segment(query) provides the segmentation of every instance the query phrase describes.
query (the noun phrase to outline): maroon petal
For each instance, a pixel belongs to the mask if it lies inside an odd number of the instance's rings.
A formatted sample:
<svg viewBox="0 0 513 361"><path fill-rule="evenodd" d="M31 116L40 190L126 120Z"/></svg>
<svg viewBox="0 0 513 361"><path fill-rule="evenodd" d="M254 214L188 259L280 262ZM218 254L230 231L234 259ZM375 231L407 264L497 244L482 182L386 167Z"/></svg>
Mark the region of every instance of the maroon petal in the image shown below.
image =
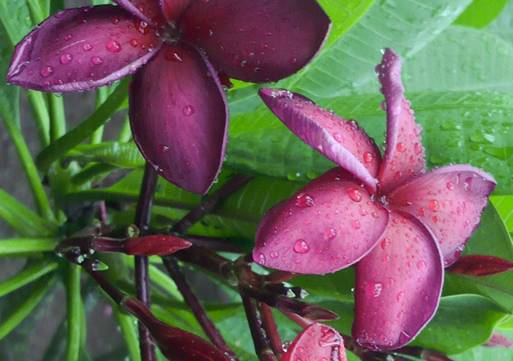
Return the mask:
<svg viewBox="0 0 513 361"><path fill-rule="evenodd" d="M487 204L488 195L495 189L495 180L488 174L476 168L466 165L455 165L437 169L425 175L416 178L401 186L389 195L389 201L391 206L412 214L431 230L439 244L444 258L445 266L453 264L459 256L466 242L480 222L481 212Z"/></svg>
<svg viewBox="0 0 513 361"><path fill-rule="evenodd" d="M159 0L161 8L164 16L168 22L176 21L183 13L193 0Z"/></svg>
<svg viewBox="0 0 513 361"><path fill-rule="evenodd" d="M474 255L470 255L459 258L449 269L450 272L472 276L487 276L508 271L513 269L513 263L507 260L492 256Z"/></svg>
<svg viewBox="0 0 513 361"><path fill-rule="evenodd" d="M193 3L185 13L181 23L185 38L195 43L206 51L210 60L224 73L231 77L246 81L257 82L277 81L296 72L310 61L322 46L330 27L330 20L315 0L201 0Z"/></svg>
<svg viewBox="0 0 513 361"><path fill-rule="evenodd" d="M155 318L148 310L148 308L138 300L130 298L123 301L123 305L126 309L140 320L149 330L157 345L164 355L170 360L193 361L230 361L231 359L221 351L201 338L193 334L168 325Z"/></svg>
<svg viewBox="0 0 513 361"><path fill-rule="evenodd" d="M392 350L402 347L415 337L433 316L438 306L443 280L443 269L440 251L430 232L411 216L392 212L391 220L379 245L374 248L371 253L359 262L356 267L355 314L355 321L353 325L353 336L358 344L373 350Z"/></svg>
<svg viewBox="0 0 513 361"><path fill-rule="evenodd" d="M388 211L371 200L369 193L345 172L337 167L310 183L293 197L273 208L264 218L258 229L253 257L255 261L264 266L285 271L307 274L323 274L336 271L355 263L371 250L384 231L388 222Z"/></svg>
<svg viewBox="0 0 513 361"><path fill-rule="evenodd" d="M151 62L135 75L130 94L130 116L134 138L144 156L164 178L182 188L195 193L205 193L218 175L224 156L228 119L228 111L224 92L212 67L200 53L192 48L178 47L167 44Z"/></svg>
<svg viewBox="0 0 513 361"><path fill-rule="evenodd" d="M162 23L162 13L158 1L160 0L114 0L116 3L132 14L139 19L143 21L148 23L157 25Z"/></svg>
<svg viewBox="0 0 513 361"><path fill-rule="evenodd" d="M343 361L347 360L342 336L334 329L325 325L314 323L306 328L303 332L300 333L289 347L286 353L280 361L318 360Z"/></svg>
<svg viewBox="0 0 513 361"><path fill-rule="evenodd" d="M283 90L261 89L260 96L266 104L286 126L307 144L354 175L374 190L377 184L376 177L381 159L379 151L375 144L367 135L354 121L348 121L339 117L331 112L321 108L308 99L300 95Z"/></svg>
<svg viewBox="0 0 513 361"><path fill-rule="evenodd" d="M108 84L134 72L152 57L160 45L160 41L150 27L140 28L137 21L121 8L114 6L107 5L65 10L49 18L24 38L17 46L8 73L8 82L28 88L48 91L63 92L85 90Z"/></svg>
<svg viewBox="0 0 513 361"><path fill-rule="evenodd" d="M387 49L383 57L382 63L376 67L382 87L382 91L385 97L385 103L387 114L387 131L386 142L387 146L379 177L381 189L385 192L390 190L408 178L425 172L425 154L422 143L420 126L416 124L415 119L408 100L404 96L404 89L401 80L401 60L392 50Z"/></svg>
<svg viewBox="0 0 513 361"><path fill-rule="evenodd" d="M145 256L151 256L155 255L160 256L165 256L190 247L192 244L188 241L178 237L166 235L153 235L127 239L124 243L125 252L130 255Z"/></svg>

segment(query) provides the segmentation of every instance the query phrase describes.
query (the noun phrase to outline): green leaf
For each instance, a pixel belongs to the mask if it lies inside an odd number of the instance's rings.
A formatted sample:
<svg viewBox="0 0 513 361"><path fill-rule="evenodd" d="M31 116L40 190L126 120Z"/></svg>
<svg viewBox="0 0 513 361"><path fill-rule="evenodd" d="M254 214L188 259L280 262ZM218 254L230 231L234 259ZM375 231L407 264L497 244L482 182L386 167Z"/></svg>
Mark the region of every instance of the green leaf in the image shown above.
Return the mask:
<svg viewBox="0 0 513 361"><path fill-rule="evenodd" d="M501 218L505 224L507 229L509 233L513 233L513 196L509 195L510 196L495 196L490 198Z"/></svg>
<svg viewBox="0 0 513 361"><path fill-rule="evenodd" d="M455 354L460 353L485 342L490 338L495 327L505 315L501 309L495 303L484 297L476 295L458 295L452 296L444 297L434 318L429 324L414 341L411 345L416 345L450 354Z"/></svg>
<svg viewBox="0 0 513 361"><path fill-rule="evenodd" d="M23 205L6 192L0 189L0 217L5 221L18 233L23 236L46 236L55 234L57 228L56 224L44 220L31 210Z"/></svg>
<svg viewBox="0 0 513 361"><path fill-rule="evenodd" d="M21 40L31 29L32 23L29 10L25 1L15 0L2 0L0 3L0 20L10 40L11 44L15 44Z"/></svg>
<svg viewBox="0 0 513 361"><path fill-rule="evenodd" d="M451 358L456 361L513 361L513 349L509 348L497 347L489 347L479 346L458 355L452 355ZM499 332L503 334L511 339L513 338L513 332L511 331L507 332L501 331Z"/></svg>
<svg viewBox="0 0 513 361"><path fill-rule="evenodd" d="M513 179L510 175L513 168L513 96L507 93L487 92L422 92L408 95L418 121L423 127L423 141L427 151L429 166L435 167L451 163L468 163L486 170L493 174L498 181L497 194L509 194L513 188ZM334 165L302 142L266 109L262 108L254 112L237 116L233 119L230 131L231 141L228 146L228 155L226 165L242 171L292 179L307 180L320 174ZM383 98L377 95L359 95L327 99L323 99L320 104L347 119L356 119L359 123L378 144L383 142L385 126L385 115L379 106Z"/></svg>
<svg viewBox="0 0 513 361"><path fill-rule="evenodd" d="M509 271L499 274L490 276L478 277L473 277L448 273L446 276L446 280L444 292L448 294L469 293L476 293L490 298L508 312L513 312L513 272ZM490 255L513 261L513 247L510 236L503 223L493 206L489 206L483 214L481 218L481 224L468 243L464 250L464 254Z"/></svg>
<svg viewBox="0 0 513 361"><path fill-rule="evenodd" d="M26 297L25 301L19 304L14 310L10 311L6 318L4 318L0 324L0 340L4 338L20 324L24 319L28 317L38 304L42 301L44 297L53 285L56 278L47 278L39 281L35 284L30 294Z"/></svg>
<svg viewBox="0 0 513 361"><path fill-rule="evenodd" d="M91 136L95 130L102 126L107 120L111 118L114 113L119 110L126 100L128 91L128 79L122 80L114 91L104 103L90 116L79 125L57 140L42 151L37 158L37 163L39 168L46 171L54 161L61 157L74 147Z"/></svg>
<svg viewBox="0 0 513 361"><path fill-rule="evenodd" d="M486 26L490 23L501 13L505 6L508 0L473 0L472 4L456 19L455 23L461 25L477 28L482 28Z"/></svg>
<svg viewBox="0 0 513 361"><path fill-rule="evenodd" d="M49 273L53 271L57 268L57 263L44 261L32 264L25 268L19 273L1 282L0 283L0 298L30 283L35 281Z"/></svg>
<svg viewBox="0 0 513 361"><path fill-rule="evenodd" d="M120 311L117 305L113 305L113 312L116 319L118 323L126 345L130 355L131 361L141 361L138 335L136 325L136 321L134 317L123 313Z"/></svg>
<svg viewBox="0 0 513 361"><path fill-rule="evenodd" d="M6 239L0 240L0 256L6 256L25 255L33 253L46 252L53 252L57 244L58 240L50 238L17 238L13 239Z"/></svg>
<svg viewBox="0 0 513 361"><path fill-rule="evenodd" d="M78 361L79 359L81 343L81 333L82 323L81 319L84 311L81 296L80 278L81 272L81 267L70 263L67 270L66 292L67 306L67 338L66 361Z"/></svg>

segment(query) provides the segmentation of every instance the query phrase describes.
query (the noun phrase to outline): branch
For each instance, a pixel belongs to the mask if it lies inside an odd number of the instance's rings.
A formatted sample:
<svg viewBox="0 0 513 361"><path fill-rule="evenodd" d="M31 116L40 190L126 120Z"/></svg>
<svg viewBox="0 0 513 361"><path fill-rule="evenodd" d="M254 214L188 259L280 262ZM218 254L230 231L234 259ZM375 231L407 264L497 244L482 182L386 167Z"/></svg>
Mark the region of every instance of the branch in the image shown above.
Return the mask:
<svg viewBox="0 0 513 361"><path fill-rule="evenodd" d="M156 172L150 164L146 163L141 189L136 210L135 223L143 236L148 231L151 214L151 208L153 201L155 189L158 177ZM139 256L135 258L135 278L137 297L141 301L148 307L150 303L149 288L148 261L148 257ZM141 357L142 361L154 361L156 357L155 354L155 349L151 340L149 330L139 321L139 334L141 350Z"/></svg>
<svg viewBox="0 0 513 361"><path fill-rule="evenodd" d="M163 262L168 272L183 296L185 301L192 311L205 333L214 345L224 352L230 355L233 360L236 360L235 354L226 343L223 337L212 321L209 318L204 308L188 284L184 275L181 271L176 260L171 257L163 258Z"/></svg>
<svg viewBox="0 0 513 361"><path fill-rule="evenodd" d="M269 339L271 347L275 354L279 357L283 354L283 347L281 339L272 311L271 307L264 303L259 303L259 307L263 326L266 333Z"/></svg>

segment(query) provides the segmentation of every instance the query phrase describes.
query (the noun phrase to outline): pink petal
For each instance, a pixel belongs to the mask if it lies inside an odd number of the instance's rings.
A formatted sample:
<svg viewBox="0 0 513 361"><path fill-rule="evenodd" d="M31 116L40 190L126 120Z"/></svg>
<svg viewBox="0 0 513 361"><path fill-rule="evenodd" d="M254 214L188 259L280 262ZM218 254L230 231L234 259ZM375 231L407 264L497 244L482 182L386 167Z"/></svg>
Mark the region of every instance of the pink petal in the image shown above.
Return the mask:
<svg viewBox="0 0 513 361"><path fill-rule="evenodd" d="M344 171L338 168L329 171L309 184L293 197L273 208L263 219L257 233L253 259L260 264L269 268L304 274L323 274L336 271L355 263L371 250L384 231L388 222L388 211L373 201L367 191Z"/></svg>
<svg viewBox="0 0 513 361"><path fill-rule="evenodd" d="M307 64L320 49L330 28L330 20L315 0L201 0L193 3L185 13L181 23L186 39L195 43L206 51L210 60L221 71L231 77L246 81L257 82L277 81L294 73Z"/></svg>
<svg viewBox="0 0 513 361"><path fill-rule="evenodd" d="M151 28L139 28L139 22L119 7L107 5L67 10L55 14L26 36L17 46L8 73L8 82L28 88L48 91L63 92L85 90L108 84L134 72L154 55L161 42Z"/></svg>
<svg viewBox="0 0 513 361"><path fill-rule="evenodd" d="M347 360L342 336L334 329L325 325L314 323L306 328L303 332L300 333L289 347L286 353L280 361L320 360L333 361L345 361Z"/></svg>
<svg viewBox="0 0 513 361"><path fill-rule="evenodd" d="M156 255L161 256L169 255L181 250L188 248L192 245L190 242L182 238L168 235L152 235L148 236L127 239L124 243L124 249L127 255L150 256Z"/></svg>
<svg viewBox="0 0 513 361"><path fill-rule="evenodd" d="M149 64L136 74L130 93L130 117L134 138L144 156L164 178L180 187L192 192L205 193L218 175L224 156L228 118L228 113L225 96L214 70L203 56L196 49L174 46L167 44Z"/></svg>
<svg viewBox="0 0 513 361"><path fill-rule="evenodd" d="M115 2L136 17L141 20L151 24L162 24L162 13L158 1L160 0L113 0Z"/></svg>
<svg viewBox="0 0 513 361"><path fill-rule="evenodd" d="M388 226L383 237L371 253L359 262L356 267L355 314L355 321L353 325L353 336L358 344L372 350L392 350L402 347L415 337L433 316L438 306L443 280L443 269L440 251L430 232L411 216L393 212Z"/></svg>
<svg viewBox="0 0 513 361"><path fill-rule="evenodd" d="M474 255L470 255L459 258L449 269L450 272L472 276L486 276L505 272L513 269L513 263L507 260L492 256Z"/></svg>
<svg viewBox="0 0 513 361"><path fill-rule="evenodd" d="M168 22L175 21L179 18L190 4L192 0L159 0L161 8L164 16Z"/></svg>
<svg viewBox="0 0 513 361"><path fill-rule="evenodd" d="M329 111L321 108L308 99L300 95L283 90L261 89L260 96L266 104L286 126L307 144L354 175L374 190L377 184L375 177L377 175L381 158L379 151L375 144L355 122L343 119Z"/></svg>
<svg viewBox="0 0 513 361"><path fill-rule="evenodd" d="M416 124L414 116L408 101L404 96L404 89L401 80L401 60L392 50L387 49L383 57L382 63L376 67L382 87L382 91L385 97L385 103L387 114L387 129L386 142L387 146L379 177L381 187L383 192L387 192L410 177L423 173L425 169L425 154L422 143L420 126Z"/></svg>
<svg viewBox="0 0 513 361"><path fill-rule="evenodd" d="M400 209L417 217L433 233L441 248L446 267L454 263L463 249L466 242L480 222L481 212L487 204L488 195L495 189L495 180L488 174L476 168L466 165L456 165L437 169L425 175L416 178L399 187L389 195L390 206Z"/></svg>
<svg viewBox="0 0 513 361"><path fill-rule="evenodd" d="M489 347L493 347L512 348L513 346L513 341L508 338L502 334L498 333L493 333L489 341L488 342L484 344L484 346Z"/></svg>

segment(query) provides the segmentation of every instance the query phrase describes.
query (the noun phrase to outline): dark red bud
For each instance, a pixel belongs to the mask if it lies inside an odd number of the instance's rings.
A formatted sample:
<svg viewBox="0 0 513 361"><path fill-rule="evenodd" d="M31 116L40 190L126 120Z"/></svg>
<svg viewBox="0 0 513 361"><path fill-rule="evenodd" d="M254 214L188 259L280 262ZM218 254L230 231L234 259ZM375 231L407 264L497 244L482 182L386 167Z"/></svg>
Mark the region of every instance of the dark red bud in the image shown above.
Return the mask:
<svg viewBox="0 0 513 361"><path fill-rule="evenodd" d="M450 272L472 276L487 276L508 271L513 269L513 263L507 260L492 256L472 255L461 257L449 270Z"/></svg>
<svg viewBox="0 0 513 361"><path fill-rule="evenodd" d="M127 239L124 244L125 253L137 256L163 256L172 254L176 252L190 247L192 244L188 241L178 237L167 235L153 235Z"/></svg>

